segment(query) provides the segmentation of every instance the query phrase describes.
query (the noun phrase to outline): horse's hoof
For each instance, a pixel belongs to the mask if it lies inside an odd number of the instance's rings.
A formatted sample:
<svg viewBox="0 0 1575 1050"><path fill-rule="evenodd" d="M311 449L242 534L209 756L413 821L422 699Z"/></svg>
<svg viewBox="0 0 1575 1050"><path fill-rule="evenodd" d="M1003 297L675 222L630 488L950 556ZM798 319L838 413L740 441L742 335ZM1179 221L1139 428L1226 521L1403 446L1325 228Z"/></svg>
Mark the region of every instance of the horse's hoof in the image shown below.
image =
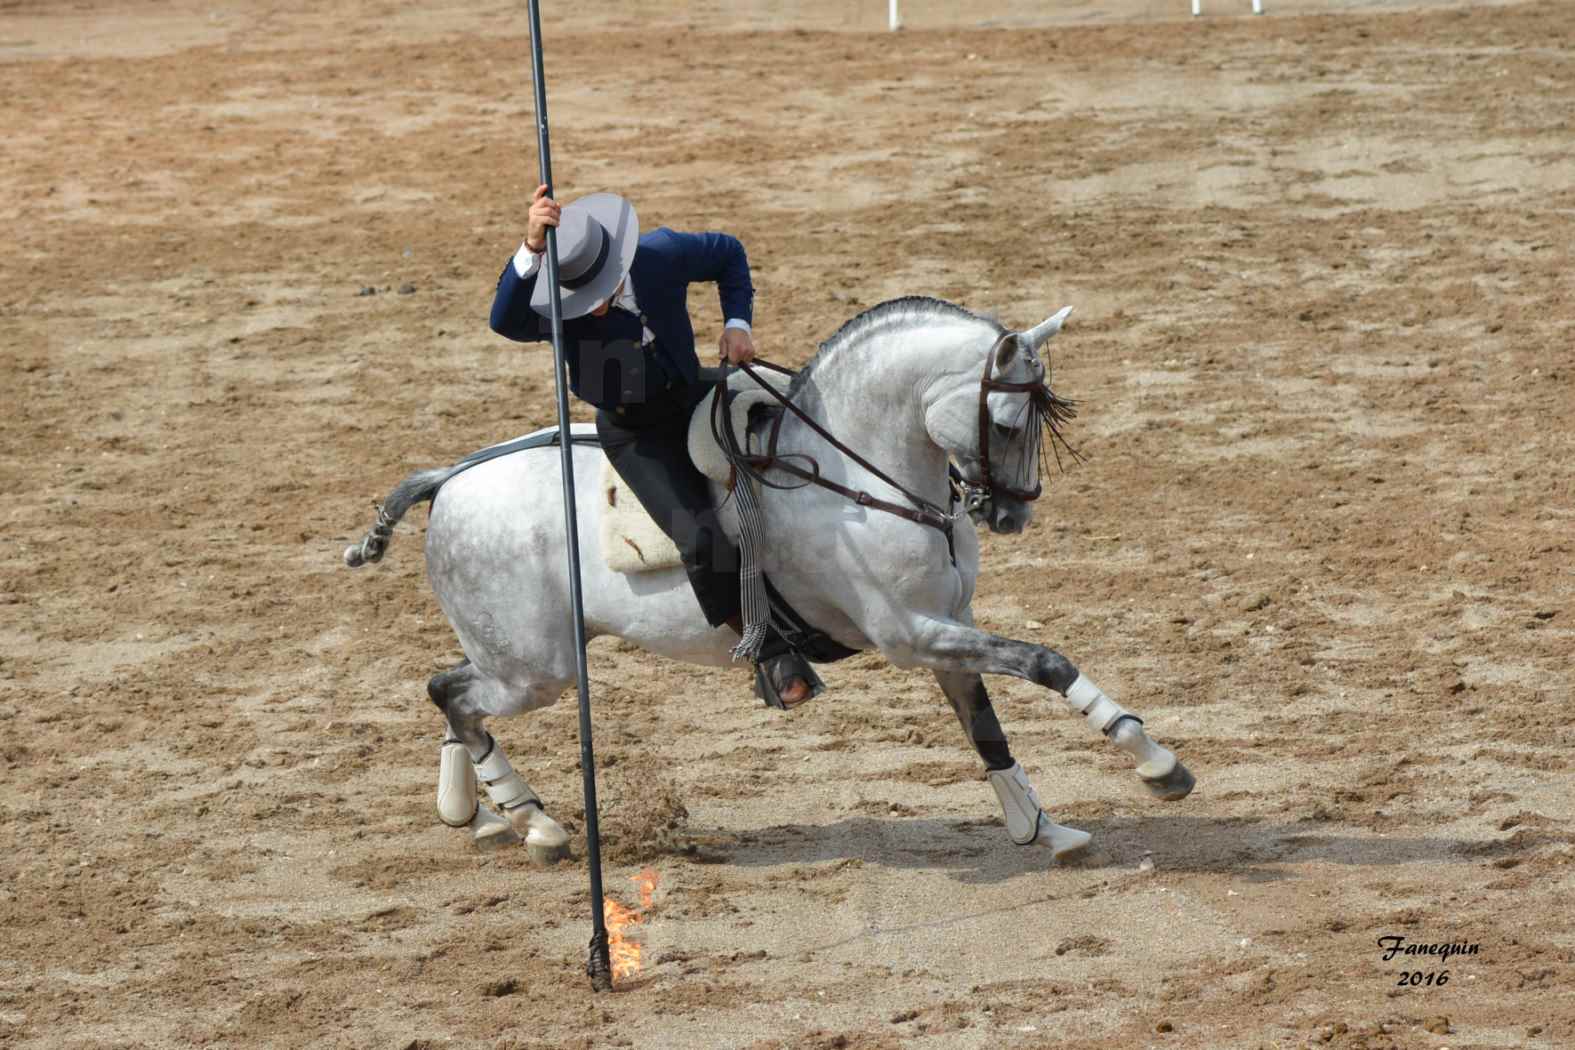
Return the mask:
<svg viewBox="0 0 1575 1050"><path fill-rule="evenodd" d="M1195 778L1181 762L1175 761L1171 769L1162 775L1142 777L1143 782L1154 797L1164 801L1176 801L1187 797L1192 791L1195 785Z"/></svg>
<svg viewBox="0 0 1575 1050"><path fill-rule="evenodd" d="M1058 863L1072 859L1085 852L1092 838L1090 833L1074 828L1057 825L1041 812L1038 834L1035 840L1051 849L1053 860Z"/></svg>
<svg viewBox="0 0 1575 1050"><path fill-rule="evenodd" d="M524 839L530 861L543 865L554 865L570 857L570 840L566 831L548 816L538 810Z"/></svg>
<svg viewBox="0 0 1575 1050"><path fill-rule="evenodd" d="M478 851L485 852L494 852L517 845L521 840L517 833L511 828L504 828L490 834L479 833L473 836L473 844Z"/></svg>
<svg viewBox="0 0 1575 1050"><path fill-rule="evenodd" d="M469 825L472 831L474 844L479 851L488 852L518 844L522 838L509 821L498 815L485 806L479 806Z"/></svg>
<svg viewBox="0 0 1575 1050"><path fill-rule="evenodd" d="M509 817L515 830L522 833L530 859L539 864L555 864L569 857L569 836L565 830L537 804L531 804L509 811Z"/></svg>
<svg viewBox="0 0 1575 1050"><path fill-rule="evenodd" d="M526 846L529 859L536 864L548 866L554 865L569 858L570 854L569 845L567 841L560 843L546 843L532 842L527 839Z"/></svg>

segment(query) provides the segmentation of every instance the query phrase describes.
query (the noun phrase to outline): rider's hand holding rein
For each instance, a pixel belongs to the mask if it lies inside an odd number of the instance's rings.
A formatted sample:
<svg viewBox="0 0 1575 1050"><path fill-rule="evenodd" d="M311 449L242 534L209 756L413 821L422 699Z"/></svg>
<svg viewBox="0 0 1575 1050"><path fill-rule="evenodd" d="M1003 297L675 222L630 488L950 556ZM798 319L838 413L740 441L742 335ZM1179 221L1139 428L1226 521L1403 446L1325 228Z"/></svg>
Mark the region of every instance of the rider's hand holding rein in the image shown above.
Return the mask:
<svg viewBox="0 0 1575 1050"><path fill-rule="evenodd" d="M535 254L542 254L546 249L546 232L548 227L558 227L561 215L561 207L555 200L547 195L548 187L542 183L534 192L528 214L528 223L525 241L526 247Z"/></svg>
<svg viewBox="0 0 1575 1050"><path fill-rule="evenodd" d="M735 365L751 362L757 353L749 330L741 327L726 327L723 332L719 342L720 355L725 363Z"/></svg>

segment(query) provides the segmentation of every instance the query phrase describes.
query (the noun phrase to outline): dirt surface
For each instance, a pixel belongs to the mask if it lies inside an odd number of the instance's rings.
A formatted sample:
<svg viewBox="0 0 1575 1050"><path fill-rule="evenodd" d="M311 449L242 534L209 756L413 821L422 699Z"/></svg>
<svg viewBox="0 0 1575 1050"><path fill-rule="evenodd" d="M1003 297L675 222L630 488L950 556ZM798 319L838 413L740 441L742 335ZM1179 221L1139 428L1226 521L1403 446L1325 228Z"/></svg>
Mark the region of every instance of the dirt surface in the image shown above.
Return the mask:
<svg viewBox="0 0 1575 1050"><path fill-rule="evenodd" d="M523 4L0 3L0 346L5 542L0 591L0 1044L9 1047L796 1047L1560 1048L1575 1045L1571 756L1575 377L1570 246L1575 240L1575 5L1271 3L1268 16L1185 19L1185 2L905 6L908 32L883 33L884 4L580 3L546 25L560 195L620 188L650 225L731 230L750 246L763 353L794 364L856 310L900 294L936 294L1023 326L1070 302L1079 309L1054 346L1057 388L1084 406L1073 434L1089 461L1054 482L1026 536L988 538L977 612L985 627L1063 650L1193 767L1199 790L1179 805L1149 802L1121 757L1034 687L991 682L1011 742L1057 818L1095 833L1095 853L1064 869L1007 841L994 799L933 681L862 656L824 671L835 691L788 718L759 707L742 675L666 664L609 641L591 650L610 892L629 904L640 867L658 871L642 975L597 998L581 972L590 919L583 865L532 868L522 849L485 856L434 816L438 721L423 684L459 652L425 584L416 512L383 565L351 574L338 560L399 476L552 421L550 357L491 336L485 322L495 276L516 243L536 161ZM557 814L582 829L573 699L494 730ZM1382 960L1378 937L1478 945L1473 956ZM715 297L695 295L697 326L715 341ZM1444 986L1400 987L1401 971L1448 971Z"/></svg>

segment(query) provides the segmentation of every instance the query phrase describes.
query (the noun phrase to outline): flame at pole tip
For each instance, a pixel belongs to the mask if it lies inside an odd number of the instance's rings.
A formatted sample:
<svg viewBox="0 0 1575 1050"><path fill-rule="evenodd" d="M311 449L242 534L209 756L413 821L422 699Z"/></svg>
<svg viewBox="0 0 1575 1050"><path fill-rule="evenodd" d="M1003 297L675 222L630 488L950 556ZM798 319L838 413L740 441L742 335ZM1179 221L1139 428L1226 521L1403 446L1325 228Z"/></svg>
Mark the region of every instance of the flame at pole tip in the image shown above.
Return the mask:
<svg viewBox="0 0 1575 1050"><path fill-rule="evenodd" d="M609 939L609 955L614 979L623 979L638 973L642 967L643 945L633 938L634 929L646 921L645 912L651 908L658 879L657 873L653 869L647 868L630 878L639 894L640 904L638 909L625 906L608 896L604 898L604 917Z"/></svg>

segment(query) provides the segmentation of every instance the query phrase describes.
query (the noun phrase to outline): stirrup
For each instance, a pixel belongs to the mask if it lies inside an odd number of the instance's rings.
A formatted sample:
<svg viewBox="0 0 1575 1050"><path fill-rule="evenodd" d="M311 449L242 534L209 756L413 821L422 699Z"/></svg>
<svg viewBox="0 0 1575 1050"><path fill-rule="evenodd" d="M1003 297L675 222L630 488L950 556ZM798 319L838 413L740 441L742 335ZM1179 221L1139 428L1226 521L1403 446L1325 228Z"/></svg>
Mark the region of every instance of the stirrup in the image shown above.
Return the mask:
<svg viewBox="0 0 1575 1050"><path fill-rule="evenodd" d="M808 702L825 691L825 684L815 672L810 664L801 654L791 650L779 655L763 659L756 664L754 692L769 707L784 711L789 711ZM801 678L809 685L809 693L804 699L790 706L782 699L780 690L794 678Z"/></svg>

